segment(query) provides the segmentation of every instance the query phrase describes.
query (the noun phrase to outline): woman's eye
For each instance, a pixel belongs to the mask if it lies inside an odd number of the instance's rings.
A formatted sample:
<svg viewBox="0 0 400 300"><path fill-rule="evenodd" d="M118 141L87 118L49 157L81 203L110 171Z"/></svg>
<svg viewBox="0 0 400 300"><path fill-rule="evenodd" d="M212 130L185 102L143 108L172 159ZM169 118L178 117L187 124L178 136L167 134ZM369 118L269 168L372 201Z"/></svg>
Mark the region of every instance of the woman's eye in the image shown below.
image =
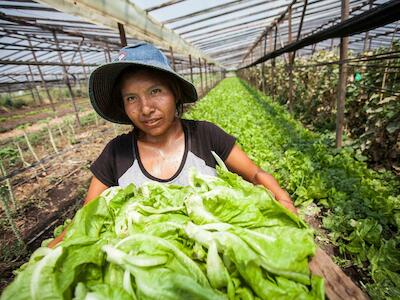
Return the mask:
<svg viewBox="0 0 400 300"><path fill-rule="evenodd" d="M151 94L154 94L152 95L157 94L161 92L161 89L160 88L156 88L151 90Z"/></svg>
<svg viewBox="0 0 400 300"><path fill-rule="evenodd" d="M126 101L129 102L133 102L137 99L136 98L135 96L128 96L127 98L126 96Z"/></svg>

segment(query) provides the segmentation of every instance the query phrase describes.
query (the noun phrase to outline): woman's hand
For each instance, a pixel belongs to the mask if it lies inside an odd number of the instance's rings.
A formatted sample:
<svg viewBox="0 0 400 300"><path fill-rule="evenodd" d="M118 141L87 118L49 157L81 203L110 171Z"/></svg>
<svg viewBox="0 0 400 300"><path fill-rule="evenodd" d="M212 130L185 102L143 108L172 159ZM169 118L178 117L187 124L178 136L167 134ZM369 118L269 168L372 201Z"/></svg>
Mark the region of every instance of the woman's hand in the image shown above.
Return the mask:
<svg viewBox="0 0 400 300"><path fill-rule="evenodd" d="M240 147L236 144L232 149L228 157L225 162L229 170L233 171L242 177L246 180L256 185L261 185L268 189L274 196L277 201L278 201L285 207L292 212L296 214L298 213L289 195L286 191L281 188L279 184L274 177L261 169L254 163Z"/></svg>

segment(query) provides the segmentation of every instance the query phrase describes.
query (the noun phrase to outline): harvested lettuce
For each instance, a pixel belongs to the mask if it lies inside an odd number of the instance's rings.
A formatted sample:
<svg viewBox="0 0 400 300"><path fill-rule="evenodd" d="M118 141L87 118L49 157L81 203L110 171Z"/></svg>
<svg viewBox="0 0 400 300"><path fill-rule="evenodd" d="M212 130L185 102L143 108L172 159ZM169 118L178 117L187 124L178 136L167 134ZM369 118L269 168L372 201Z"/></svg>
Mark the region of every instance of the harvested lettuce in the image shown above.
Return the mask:
<svg viewBox="0 0 400 300"><path fill-rule="evenodd" d="M218 168L218 177L202 176L192 172L190 186L184 187L154 183L137 188L131 185L124 189L117 187L110 188L99 197L78 211L62 243L54 249L39 248L3 293L0 299L219 299L324 299L323 279L311 275L307 261L316 252L312 232L303 221L280 205L264 188L254 186L222 168Z"/></svg>

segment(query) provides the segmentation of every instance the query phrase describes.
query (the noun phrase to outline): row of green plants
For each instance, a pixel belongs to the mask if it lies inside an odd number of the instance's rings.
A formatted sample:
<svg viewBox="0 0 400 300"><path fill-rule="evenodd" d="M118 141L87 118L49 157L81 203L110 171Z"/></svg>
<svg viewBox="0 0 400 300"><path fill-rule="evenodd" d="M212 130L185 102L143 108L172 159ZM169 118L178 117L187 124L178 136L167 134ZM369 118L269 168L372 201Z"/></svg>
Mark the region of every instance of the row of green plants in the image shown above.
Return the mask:
<svg viewBox="0 0 400 300"><path fill-rule="evenodd" d="M349 58L364 57L365 61L350 61L348 65L347 91L345 109L345 143L357 149L375 166L400 171L400 149L400 70L400 56L392 54L393 58L367 60L389 52L396 53L400 52L400 41L395 41L390 47L377 49L357 56L349 52ZM328 132L334 137L336 117L336 105L339 70L338 64L332 64L317 66L315 64L339 61L338 53L330 51L320 51L309 57L300 57L296 58L293 70L293 112L295 117L308 127L319 132ZM273 72L270 62L264 64L264 76L266 93L282 104L288 104L289 84L289 70L286 63L282 58L276 60L276 65ZM244 71L240 74L261 90L262 86L262 65Z"/></svg>
<svg viewBox="0 0 400 300"><path fill-rule="evenodd" d="M219 125L238 138L239 143L246 153L261 167L275 176L283 187L289 192L297 205L307 209L316 204L317 217L322 218L322 225L328 232L329 243L337 247L339 253L336 261L343 267L354 266L362 275L359 282L368 292L373 299L398 299L400 295L400 240L399 236L400 220L400 185L398 179L387 171L378 172L371 170L356 152L350 148L336 149L330 146L330 141L325 136L313 132L305 128L288 113L285 107L275 102L243 81L235 77L224 80L190 111L184 115L188 118L209 120Z"/></svg>
<svg viewBox="0 0 400 300"><path fill-rule="evenodd" d="M0 96L0 107L2 110L9 111L18 109L29 106L36 105L49 104L50 102L46 91L43 87L37 86L37 89L32 88L35 99L34 100L30 91L31 87L28 87L28 89L14 92L6 93L2 93ZM58 102L63 99L69 99L70 97L69 91L67 87L62 87L52 86L48 88L48 89L53 102ZM82 85L77 85L72 88L75 97L83 97L87 96L87 89L86 85L80 84ZM43 102L44 103L40 103L39 100L38 93Z"/></svg>
<svg viewBox="0 0 400 300"><path fill-rule="evenodd" d="M51 143L49 130L54 139L56 147L60 150L62 150L63 144L62 139L66 139L71 144L77 143L75 135L79 129L76 124L76 120L74 116L66 117L60 124L50 126L49 119L43 121L46 125L44 128L35 132L26 134L30 143L34 148L39 147L49 155L54 154L55 150ZM23 163L20 156L17 145L18 144L23 152L23 156L33 158L29 150L26 138L22 135L10 140L6 143L1 145L0 152L0 160L8 170L22 167ZM83 128L89 125L97 124L105 122L93 112L91 112L83 116L80 116L81 125ZM25 130L25 127L20 128Z"/></svg>

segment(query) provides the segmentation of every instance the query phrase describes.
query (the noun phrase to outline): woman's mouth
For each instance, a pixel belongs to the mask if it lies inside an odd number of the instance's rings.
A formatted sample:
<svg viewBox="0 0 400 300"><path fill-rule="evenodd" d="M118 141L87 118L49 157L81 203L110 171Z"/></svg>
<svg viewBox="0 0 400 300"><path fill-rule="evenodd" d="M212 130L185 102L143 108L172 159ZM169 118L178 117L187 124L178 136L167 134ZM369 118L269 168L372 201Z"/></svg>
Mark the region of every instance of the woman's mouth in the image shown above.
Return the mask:
<svg viewBox="0 0 400 300"><path fill-rule="evenodd" d="M161 118L154 118L156 119L152 119L144 121L143 120L143 124L148 127L154 127L158 126L161 120Z"/></svg>

